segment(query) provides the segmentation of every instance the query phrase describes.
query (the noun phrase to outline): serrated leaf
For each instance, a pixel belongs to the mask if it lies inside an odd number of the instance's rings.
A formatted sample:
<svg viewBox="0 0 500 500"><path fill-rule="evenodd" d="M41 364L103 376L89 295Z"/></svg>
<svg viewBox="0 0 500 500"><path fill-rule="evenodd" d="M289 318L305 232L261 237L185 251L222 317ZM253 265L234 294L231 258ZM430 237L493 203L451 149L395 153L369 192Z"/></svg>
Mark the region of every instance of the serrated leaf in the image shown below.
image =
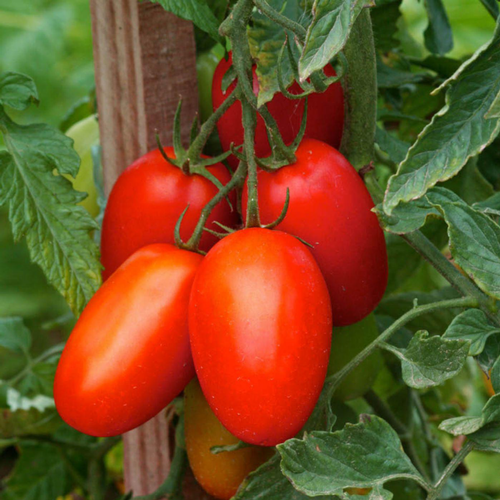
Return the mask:
<svg viewBox="0 0 500 500"><path fill-rule="evenodd" d="M401 15L400 8L401 0L391 0L383 2L377 1L375 6L371 11L371 16L375 43L378 51L385 52L400 46L400 42L396 37L396 35L398 30L397 23Z"/></svg>
<svg viewBox="0 0 500 500"><path fill-rule="evenodd" d="M492 386L495 392L496 393L500 393L500 356L494 363L490 374Z"/></svg>
<svg viewBox="0 0 500 500"><path fill-rule="evenodd" d="M224 44L222 37L218 34L219 25L219 21L205 1L201 0L150 0L154 3L160 4L166 11L170 12L183 19L190 21L203 31L209 34L217 42Z"/></svg>
<svg viewBox="0 0 500 500"><path fill-rule="evenodd" d="M30 106L31 103L39 103L37 90L34 82L30 77L22 74L10 72L7 72L0 75L0 104L18 110L23 110Z"/></svg>
<svg viewBox="0 0 500 500"><path fill-rule="evenodd" d="M371 0L315 0L312 11L313 17L308 29L304 48L299 61L299 73L301 80L305 80L315 71L322 70L342 49L347 41L352 26L363 8L374 5Z"/></svg>
<svg viewBox="0 0 500 500"><path fill-rule="evenodd" d="M500 356L500 335L493 335L488 338L485 345L484 350L475 358L480 368L487 374L492 368L496 361Z"/></svg>
<svg viewBox="0 0 500 500"><path fill-rule="evenodd" d="M259 84L258 107L271 100L275 93L279 91L277 68L280 53L287 37L293 41L294 35L283 28L258 11L255 11L252 17L252 24L248 29L248 38L252 56L256 64L256 72ZM283 15L296 22L307 26L309 17L301 6L300 0L289 0L285 2L281 0L268 0L268 4ZM294 74L286 51L280 68L285 86L291 85L294 80Z"/></svg>
<svg viewBox="0 0 500 500"><path fill-rule="evenodd" d="M490 109L487 112L485 116L486 119L495 118L500 118L500 94L498 94L495 99L491 105Z"/></svg>
<svg viewBox="0 0 500 500"><path fill-rule="evenodd" d="M460 339L445 339L439 336L429 337L428 332L420 331L414 335L407 349L399 349L386 343L386 348L401 360L403 380L410 387L418 389L436 386L453 377L461 371L467 358L470 341Z"/></svg>
<svg viewBox="0 0 500 500"><path fill-rule="evenodd" d="M20 456L13 473L8 480L2 493L2 500L53 500L64 495L70 491L71 483L62 456L56 448L48 444L42 443L26 443L21 446Z"/></svg>
<svg viewBox="0 0 500 500"><path fill-rule="evenodd" d="M443 55L448 52L453 48L453 36L451 26L444 6L442 0L425 0L425 5L428 16L429 22L424 34L425 47L433 54Z"/></svg>
<svg viewBox="0 0 500 500"><path fill-rule="evenodd" d="M473 208L482 212L489 214L500 216L500 192L497 192L489 198L483 201L478 202L473 205Z"/></svg>
<svg viewBox="0 0 500 500"><path fill-rule="evenodd" d="M480 49L470 60L463 64L454 76L445 83L452 83L446 95L446 105L433 118L431 122L420 134L416 142L410 149L407 157L400 165L396 174L390 178L384 202L384 208L389 215L399 203L417 199L424 195L426 191L440 181L448 179L460 171L470 158L482 151L496 136L500 129L500 119L485 119L485 115L500 91L500 24L498 24L493 38L490 44Z"/></svg>
<svg viewBox="0 0 500 500"><path fill-rule="evenodd" d="M416 73L396 68L391 67L383 63L380 58L377 58L377 84L379 88L397 88L408 84L420 82L429 75L426 73Z"/></svg>
<svg viewBox="0 0 500 500"><path fill-rule="evenodd" d="M397 163L403 161L407 154L410 145L404 141L400 140L399 138L385 130L377 126L376 131L375 140L381 150L388 154L391 160Z"/></svg>
<svg viewBox="0 0 500 500"><path fill-rule="evenodd" d="M15 352L27 354L31 346L31 334L24 324L22 318L13 317L15 318L0 318L0 346L1 346Z"/></svg>
<svg viewBox="0 0 500 500"><path fill-rule="evenodd" d="M51 434L63 423L55 410L48 410L41 412L34 408L28 410L22 410L12 411L8 409L0 409L0 438L5 439L27 435Z"/></svg>
<svg viewBox="0 0 500 500"><path fill-rule="evenodd" d="M478 309L469 309L462 313L454 319L445 333L443 338L469 340L470 342L469 355L476 356L482 352L489 337L494 334L500 333L500 328L493 325L489 322L484 312Z"/></svg>
<svg viewBox="0 0 500 500"><path fill-rule="evenodd" d="M379 494L370 498L390 499L393 495L382 487L386 481L401 478L421 481L420 475L404 452L398 436L388 423L376 416L363 414L361 423L353 425L347 423L343 431L330 432L313 432L302 440L296 439L289 440L277 447L282 458L281 467L283 472L297 489L309 496L326 495L342 495L345 488L372 488L372 495Z"/></svg>
<svg viewBox="0 0 500 500"><path fill-rule="evenodd" d="M476 450L481 451L500 453L500 423L496 421L496 423L488 425L482 428L476 432L468 436L470 440L474 443Z"/></svg>
<svg viewBox="0 0 500 500"><path fill-rule="evenodd" d="M439 426L440 429L456 436L473 434L485 426L492 424L500 424L500 394L497 394L490 398L482 410L482 415L479 417L469 417L471 416L453 418L443 421Z"/></svg>
<svg viewBox="0 0 500 500"><path fill-rule="evenodd" d="M90 231L97 229L97 225L84 208L75 205L86 196L73 190L70 181L59 175L54 175L54 170L75 176L78 171L79 159L72 147L72 141L56 129L44 124L21 126L12 122L0 108L0 130L3 134L7 150L0 152L0 204L7 204L14 237L17 241L25 236L29 248L31 259L41 266L48 279L66 299L73 311L78 315L100 284L100 267L97 247L91 238Z"/></svg>

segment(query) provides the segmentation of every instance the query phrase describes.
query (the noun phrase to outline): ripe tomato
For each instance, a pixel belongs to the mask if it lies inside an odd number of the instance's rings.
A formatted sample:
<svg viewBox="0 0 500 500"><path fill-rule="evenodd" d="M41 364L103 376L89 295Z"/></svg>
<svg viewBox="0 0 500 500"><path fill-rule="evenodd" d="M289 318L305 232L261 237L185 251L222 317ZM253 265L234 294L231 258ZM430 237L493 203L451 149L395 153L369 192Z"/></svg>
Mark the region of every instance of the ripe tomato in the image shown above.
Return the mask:
<svg viewBox="0 0 500 500"><path fill-rule="evenodd" d="M342 136L344 117L344 102L341 84L337 82L329 87L325 92L310 95L308 99L308 112L305 136L321 140L335 147L339 148ZM305 99L295 100L287 98L278 92L267 105L276 122L286 144L291 144L299 132L304 109ZM232 143L239 145L243 143L242 109L241 103L237 102L223 115L217 124L220 140L223 150L227 151ZM222 91L222 80L232 62L231 56L227 61L223 58L215 70L212 88L212 100L214 109L218 108L235 87L236 83L232 83L226 91ZM265 123L259 115L255 135L255 152L258 157L265 157L271 154ZM258 95L259 87L255 66L253 72L253 83L254 93ZM293 94L299 94L303 92L299 85L295 81L288 91ZM324 69L325 75L334 76L335 72L332 66L328 65ZM233 168L237 163L236 158L230 155L229 160Z"/></svg>
<svg viewBox="0 0 500 500"><path fill-rule="evenodd" d="M189 343L187 320L189 296L195 273L202 259L200 255L165 244L155 244L141 249L126 261L102 286L90 301L80 317L64 349L56 373L54 389L55 403L61 417L71 426L84 433L96 436L111 436L121 434L142 424L154 416L181 392L194 375Z"/></svg>
<svg viewBox="0 0 500 500"><path fill-rule="evenodd" d="M209 405L223 425L234 435L248 443L267 446L272 446L294 436L302 427L311 413L320 394L326 373L331 341L331 311L327 288L320 271L307 247L293 237L281 232L255 228L236 232L224 238L204 258L194 281L189 307L189 327L192 351L197 375Z"/></svg>
<svg viewBox="0 0 500 500"><path fill-rule="evenodd" d="M101 248L101 260L104 267L103 278L107 279L130 255L143 246L154 243L174 243L174 227L183 210L189 205L183 220L180 233L183 239L189 239L199 218L201 211L206 204L218 191L213 183L198 175L186 175L178 168L165 161L159 150L154 150L137 160L120 175L110 194L103 221ZM236 210L232 210L228 202L224 199L213 210L208 220L209 225L216 220L230 227L234 226L238 221ZM230 180L230 175L224 166L219 163L207 168L224 184ZM202 238L200 248L206 251L217 242L217 238L205 232ZM174 157L173 148L164 148L168 156ZM235 196L231 198L234 207Z"/></svg>
<svg viewBox="0 0 500 500"><path fill-rule="evenodd" d="M384 294L388 277L387 254L384 235L376 216L371 210L374 205L369 193L359 175L342 154L329 145L313 139L304 139L296 152L296 162L273 172L260 171L258 175L258 191L261 220L264 224L274 221L279 215L285 203L287 187L290 193L290 203L284 220L276 227L280 230L298 236L313 246L312 252L325 278L330 293L334 326L343 326L358 322L372 312ZM247 193L246 187L243 192L243 213L246 213Z"/></svg>
<svg viewBox="0 0 500 500"><path fill-rule="evenodd" d="M70 175L65 175L73 184L75 190L87 193L89 196L79 203L94 217L98 215L99 211L99 207L97 203L97 190L94 182L92 154L92 146L99 144L99 129L95 114L76 123L66 131L66 135L74 140L74 148L80 157L81 161L80 167L77 176L73 179Z"/></svg>
<svg viewBox="0 0 500 500"><path fill-rule="evenodd" d="M336 373L347 364L368 345L378 337L379 333L373 313L359 322L345 327L334 328L332 336L332 345L328 370L328 375ZM378 350L373 353L351 372L343 381L337 389L334 396L337 399L344 401L357 398L363 396L372 386L382 366L383 360L381 353Z"/></svg>
<svg viewBox="0 0 500 500"><path fill-rule="evenodd" d="M184 393L185 427L185 440L190 465L196 479L206 492L218 499L227 500L233 497L240 485L247 475L269 459L275 453L272 449L252 446L235 451L225 452L215 455L209 450L214 446L223 446L236 444L240 441L224 428L210 408L203 394L198 382L195 378L186 388Z"/></svg>

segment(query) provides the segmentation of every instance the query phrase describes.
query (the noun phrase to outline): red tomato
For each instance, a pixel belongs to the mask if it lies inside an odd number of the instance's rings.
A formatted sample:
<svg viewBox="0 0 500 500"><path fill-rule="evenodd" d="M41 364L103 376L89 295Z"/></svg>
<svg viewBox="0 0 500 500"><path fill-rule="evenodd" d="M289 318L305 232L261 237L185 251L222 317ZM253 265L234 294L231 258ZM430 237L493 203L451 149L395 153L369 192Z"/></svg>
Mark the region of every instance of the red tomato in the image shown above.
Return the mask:
<svg viewBox="0 0 500 500"><path fill-rule="evenodd" d="M337 148L340 146L343 128L344 116L344 102L341 84L337 82L329 87L325 92L310 95L308 102L308 112L305 136L321 140ZM304 109L305 99L297 100L288 99L278 92L267 105L270 112L275 119L286 145L292 143L299 132ZM231 143L238 145L243 143L242 109L241 103L237 102L224 114L217 124L219 136L223 150L228 151ZM226 91L222 91L222 80L232 62L231 56L228 60L222 59L215 70L212 88L212 100L214 109L218 108L235 87L234 81ZM255 152L258 157L265 157L271 155L271 150L264 121L259 115L255 135ZM255 66L253 72L253 83L254 93L258 95L259 87ZM288 91L293 94L299 94L303 92L299 85L295 81ZM332 66L327 64L324 69L325 75L332 76L336 74ZM228 158L233 168L237 163L236 158L232 156Z"/></svg>
<svg viewBox="0 0 500 500"><path fill-rule="evenodd" d="M104 267L103 278L107 279L130 255L143 246L154 243L174 243L174 230L176 222L185 208L190 205L183 219L180 234L185 241L191 236L203 208L218 191L213 183L198 175L186 175L178 168L165 161L158 150L154 150L137 160L120 175L110 194L103 221L101 248L101 260ZM208 220L208 227L216 220L232 228L238 221L236 210L232 210L227 201L223 200L213 210ZM231 180L227 169L219 163L207 168L224 184ZM206 251L219 240L205 231L199 248ZM174 149L169 147L164 149L169 157L174 157ZM236 202L234 196L230 200Z"/></svg>
<svg viewBox="0 0 500 500"><path fill-rule="evenodd" d="M79 319L63 351L55 376L54 395L57 409L62 418L71 426L84 433L96 436L114 436L130 430L144 423L155 415L178 395L194 375L187 324L189 296L195 273L202 259L200 255L165 244L157 244L142 248L126 261L102 286L89 302Z"/></svg>
<svg viewBox="0 0 500 500"><path fill-rule="evenodd" d="M315 406L325 379L331 342L331 311L327 288L320 271L307 247L293 237L281 232L255 228L236 232L224 238L204 258L194 281L189 308L189 327L192 351L197 375L208 403L220 421L233 435L248 443L267 446L272 446L294 436L301 429Z"/></svg>
<svg viewBox="0 0 500 500"><path fill-rule="evenodd" d="M269 448L251 446L233 451L224 452L216 455L211 452L211 448L215 446L236 445L240 441L223 427L208 405L197 380L193 379L188 385L184 392L185 439L187 452L191 468L196 479L206 492L216 498L223 500L228 500L232 498L247 475L269 459L274 454L274 450Z"/></svg>
<svg viewBox="0 0 500 500"><path fill-rule="evenodd" d="M327 283L332 303L333 326L344 326L358 322L373 311L383 295L387 284L388 272L387 254L384 235L376 216L371 210L374 205L369 193L359 175L342 154L329 145L313 139L305 139L296 152L296 162L273 173L260 171L258 175L258 192L261 220L263 224L272 222L280 215L286 199L286 189L290 189L290 203L284 220L276 228L302 238L314 247L311 251L317 262ZM243 194L243 213L246 213L247 193L245 188Z"/></svg>

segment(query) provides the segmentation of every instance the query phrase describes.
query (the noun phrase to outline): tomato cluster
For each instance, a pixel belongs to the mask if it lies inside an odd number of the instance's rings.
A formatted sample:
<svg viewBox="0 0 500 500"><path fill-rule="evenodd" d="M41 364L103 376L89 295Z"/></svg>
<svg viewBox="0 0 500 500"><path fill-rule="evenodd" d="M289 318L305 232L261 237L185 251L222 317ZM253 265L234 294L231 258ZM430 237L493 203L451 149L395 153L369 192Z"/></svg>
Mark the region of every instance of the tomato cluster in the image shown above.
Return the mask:
<svg viewBox="0 0 500 500"><path fill-rule="evenodd" d="M290 201L284 218L274 230L261 227L236 230L242 222L234 192L215 206L205 226L212 228L215 221L235 230L219 241L212 233L205 232L199 245L205 256L174 246L174 229L182 212L188 207L179 230L184 241L192 234L204 206L219 192L213 181L197 174L188 175L165 159L158 149L147 154L126 169L113 187L104 216L101 245L104 284L88 303L66 345L57 370L54 393L58 411L66 422L86 434L106 436L121 434L146 422L172 401L197 374L185 392L185 430L187 451L195 475L204 488L219 499L231 498L245 476L273 453L269 448L250 447L213 456L210 447L242 442L263 447L271 447L296 435L310 416L322 390L327 371L336 372L377 334L372 312L382 297L387 281L387 257L383 233L372 210L373 202L359 174L338 151L343 123L343 102L341 85L333 84L325 93L311 96L305 137L295 152L296 161L275 171L258 171L258 189L261 223L268 224L279 216L289 191ZM299 129L304 103L278 94L269 106L286 143L291 142ZM369 358L339 387L338 396L345 399L361 396L372 384L382 360ZM241 106L237 102L217 124L223 148L242 141ZM223 60L215 72L212 91L214 107L225 99L221 81L230 63ZM262 156L271 152L264 124L259 121L255 141L255 154ZM230 172L219 162L207 168L223 186L230 181ZM247 196L243 188L242 213L246 212ZM174 150L166 147L167 157L174 158ZM334 74L329 65L324 74Z"/></svg>

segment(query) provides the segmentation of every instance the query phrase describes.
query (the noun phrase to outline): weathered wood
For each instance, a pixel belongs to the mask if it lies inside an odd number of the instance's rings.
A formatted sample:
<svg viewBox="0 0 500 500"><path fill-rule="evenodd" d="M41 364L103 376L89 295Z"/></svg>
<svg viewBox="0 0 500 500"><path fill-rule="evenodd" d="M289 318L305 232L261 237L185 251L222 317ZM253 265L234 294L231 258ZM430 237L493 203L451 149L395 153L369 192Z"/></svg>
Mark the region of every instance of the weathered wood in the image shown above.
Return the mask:
<svg viewBox="0 0 500 500"><path fill-rule="evenodd" d="M198 108L198 98L196 80L196 57L192 24L165 12L159 5L135 0L90 0L91 9L98 109L103 161L105 189L108 193L121 172L138 157L156 147L155 132L159 132L163 144L171 144L173 120L179 97L183 98L183 115L182 128L184 140L188 137L191 122ZM163 412L141 427L124 435L125 457L124 464L126 490L133 490L134 495L148 494L155 490L167 476L170 464L169 417ZM186 488L186 500L204 499L199 487Z"/></svg>
<svg viewBox="0 0 500 500"><path fill-rule="evenodd" d="M179 97L183 97L183 136L187 138L193 117L198 108L198 98L196 80L196 58L192 24L167 13L157 4L135 0L90 0L91 5L96 82L104 171L105 186L108 193L119 174L134 160L156 146L155 131L159 132L163 144L171 143L172 124Z"/></svg>

